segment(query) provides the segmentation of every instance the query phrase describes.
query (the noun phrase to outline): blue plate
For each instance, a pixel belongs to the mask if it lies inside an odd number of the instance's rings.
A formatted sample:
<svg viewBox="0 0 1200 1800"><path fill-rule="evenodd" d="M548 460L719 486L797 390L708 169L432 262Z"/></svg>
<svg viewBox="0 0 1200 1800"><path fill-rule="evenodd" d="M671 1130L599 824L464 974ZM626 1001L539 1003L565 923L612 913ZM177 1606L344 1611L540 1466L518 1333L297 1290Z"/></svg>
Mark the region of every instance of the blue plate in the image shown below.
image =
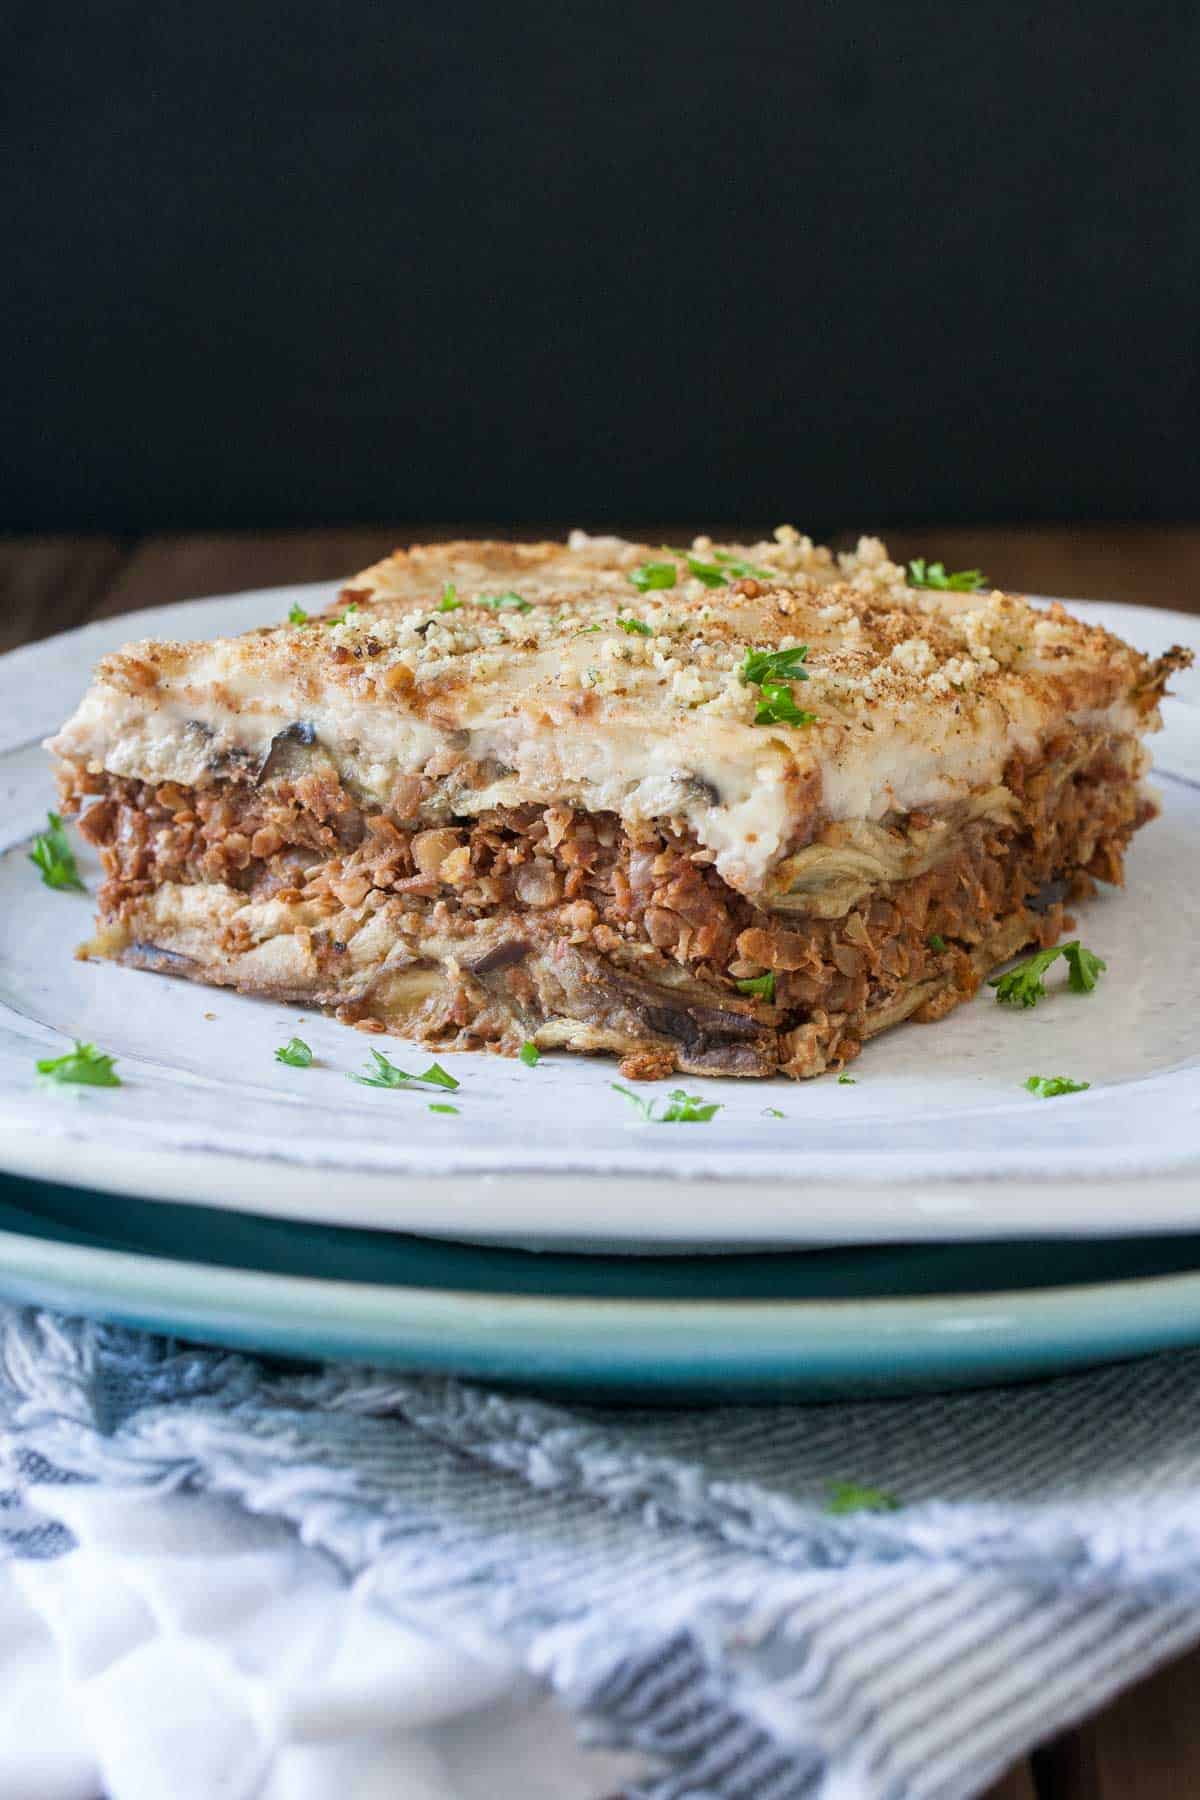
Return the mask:
<svg viewBox="0 0 1200 1800"><path fill-rule="evenodd" d="M0 1293L12 1299L83 1312L158 1331L304 1359L339 1358L458 1373L468 1377L663 1399L819 1397L845 1393L889 1393L1021 1379L1200 1340L1200 1237L861 1247L799 1253L650 1257L540 1253L297 1223L216 1210L135 1200L10 1177L0 1184Z"/></svg>

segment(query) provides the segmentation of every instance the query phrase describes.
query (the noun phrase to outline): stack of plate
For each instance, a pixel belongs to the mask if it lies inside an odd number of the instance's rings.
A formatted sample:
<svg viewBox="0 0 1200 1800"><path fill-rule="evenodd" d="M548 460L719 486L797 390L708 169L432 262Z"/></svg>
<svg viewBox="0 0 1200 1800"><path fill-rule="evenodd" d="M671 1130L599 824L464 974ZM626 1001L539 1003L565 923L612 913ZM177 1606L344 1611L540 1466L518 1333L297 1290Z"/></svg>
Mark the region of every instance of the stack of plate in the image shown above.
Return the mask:
<svg viewBox="0 0 1200 1800"><path fill-rule="evenodd" d="M54 794L39 740L69 712L97 655L134 635L209 635L281 618L296 599L311 610L329 590L303 588L224 598L103 623L0 660L0 1203L0 1293L180 1334L304 1357L342 1356L505 1380L661 1395L789 1396L906 1389L1013 1378L1200 1339L1200 677L1183 676L1156 754L1164 816L1134 846L1131 889L1088 905L1085 937L1109 967L1093 995L1057 994L1029 1013L996 1006L988 991L932 1029L910 1028L867 1047L849 1084L686 1082L721 1108L708 1123L643 1123L602 1061L548 1055L535 1067L476 1055L453 1058L458 1113L429 1112L425 1095L352 1085L372 1043L327 1020L274 1005L72 958L90 923L90 899L43 889L25 854ZM121 1089L39 1088L32 1064L71 1036L94 1041L119 1059ZM1072 601L1072 607L1153 652L1197 638L1196 620L1164 612ZM1030 1073L1089 1081L1088 1091L1046 1100L1025 1091ZM298 1032L316 1052L308 1070L277 1064L273 1049Z"/></svg>

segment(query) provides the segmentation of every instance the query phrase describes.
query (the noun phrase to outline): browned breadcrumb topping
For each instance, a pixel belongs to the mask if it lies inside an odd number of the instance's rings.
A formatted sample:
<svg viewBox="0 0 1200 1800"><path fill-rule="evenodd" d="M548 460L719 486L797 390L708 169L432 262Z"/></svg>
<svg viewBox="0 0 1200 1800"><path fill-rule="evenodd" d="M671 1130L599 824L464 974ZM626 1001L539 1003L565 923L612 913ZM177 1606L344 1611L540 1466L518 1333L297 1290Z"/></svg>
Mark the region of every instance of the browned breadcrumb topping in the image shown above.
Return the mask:
<svg viewBox="0 0 1200 1800"><path fill-rule="evenodd" d="M640 595L630 584L631 569L659 554L652 547L607 539L582 541L600 549L573 551L559 544L455 543L404 550L357 577L329 609L299 629L284 624L218 642L223 671L216 696L232 718L244 710L244 683L252 674L315 699L323 689L347 691L368 706L394 707L432 723L456 723L489 693L500 696L519 685L521 707L617 715L634 706L749 725L762 697L741 675L746 650L807 647L805 701L821 730L869 729L875 712L956 700L972 712L1022 688L1037 707L1053 703L1058 710L1105 707L1125 693L1148 715L1172 670L1191 659L1177 648L1153 664L1108 632L1077 620L1057 602L1043 609L1002 591L960 594L913 589L874 539L839 559L791 558L777 542L733 547L762 568L765 579L732 577L716 591L688 575L682 559L674 586ZM165 684L183 683L214 646L141 643L107 656L97 668L98 682L123 693L150 698ZM495 609L495 589L518 584L523 608ZM446 579L458 589L455 609L440 611L439 594Z"/></svg>

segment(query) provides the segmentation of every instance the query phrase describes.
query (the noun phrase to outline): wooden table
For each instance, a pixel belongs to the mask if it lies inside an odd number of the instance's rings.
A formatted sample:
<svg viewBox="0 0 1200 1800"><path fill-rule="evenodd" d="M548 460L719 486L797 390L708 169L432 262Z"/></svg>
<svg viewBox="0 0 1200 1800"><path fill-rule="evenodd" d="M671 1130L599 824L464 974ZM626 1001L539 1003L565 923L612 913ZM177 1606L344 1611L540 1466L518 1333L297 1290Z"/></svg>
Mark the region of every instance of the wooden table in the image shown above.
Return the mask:
<svg viewBox="0 0 1200 1800"><path fill-rule="evenodd" d="M227 534L169 534L135 539L115 537L0 538L0 650L96 619L152 605L238 589L335 578L352 573L406 540L461 535L511 535L501 528L444 524ZM979 567L998 585L1049 595L1101 597L1200 612L1200 526L1017 526L905 530L887 534L897 560L919 555L941 559L948 568ZM1154 1675L1093 1718L1019 1763L986 1800L1180 1800L1200 1793L1200 1654L1200 1649ZM678 541L688 528L675 523L644 531L649 541ZM521 533L558 535L553 525Z"/></svg>

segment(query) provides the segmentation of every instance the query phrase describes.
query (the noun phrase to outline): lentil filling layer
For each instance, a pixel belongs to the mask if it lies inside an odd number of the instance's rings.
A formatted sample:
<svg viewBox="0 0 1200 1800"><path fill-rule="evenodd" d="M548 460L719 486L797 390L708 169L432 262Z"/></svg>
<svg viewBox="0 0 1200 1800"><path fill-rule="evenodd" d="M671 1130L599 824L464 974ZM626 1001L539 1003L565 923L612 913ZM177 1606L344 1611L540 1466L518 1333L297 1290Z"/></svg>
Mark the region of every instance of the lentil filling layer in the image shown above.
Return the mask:
<svg viewBox="0 0 1200 1800"><path fill-rule="evenodd" d="M1051 944L1064 928L1063 902L1089 893L1093 877L1119 884L1126 842L1154 810L1137 784L1142 758L1136 739L1065 731L1035 759L1013 758L1005 772L1003 803L992 814L956 823L934 865L901 880L877 880L838 916L759 907L730 888L679 822L659 821L634 834L612 813L587 814L562 806L494 810L475 817L406 818L356 800L331 770L217 780L205 787L157 786L66 765L63 801L100 852L106 873L95 952L201 980L326 1006L365 1030L398 1032L443 1047L518 1049L522 1040L622 1054L625 1073L816 1074L852 1060L866 1037L906 1016L931 1021L972 995L990 968L1027 944ZM898 863L934 821L928 813L883 820ZM836 857L837 827L826 827L830 858Z"/></svg>

